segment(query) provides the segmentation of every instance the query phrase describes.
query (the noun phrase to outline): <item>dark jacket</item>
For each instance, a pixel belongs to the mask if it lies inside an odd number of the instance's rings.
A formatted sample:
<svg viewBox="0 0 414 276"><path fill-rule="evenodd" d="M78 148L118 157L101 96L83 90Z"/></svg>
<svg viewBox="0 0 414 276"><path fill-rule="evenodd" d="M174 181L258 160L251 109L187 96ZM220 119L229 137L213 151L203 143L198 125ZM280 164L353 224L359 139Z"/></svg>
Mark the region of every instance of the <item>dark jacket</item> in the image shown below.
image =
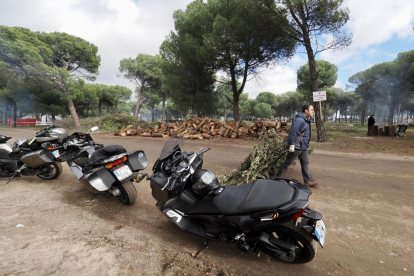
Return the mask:
<svg viewBox="0 0 414 276"><path fill-rule="evenodd" d="M297 149L304 150L308 149L311 136L311 126L310 119L306 117L305 113L299 112L296 115L289 132L288 141L288 146L293 145L295 145L296 150Z"/></svg>
<svg viewBox="0 0 414 276"><path fill-rule="evenodd" d="M372 126L375 125L375 121L376 122L373 116L370 116L368 119L368 125L371 125L369 126L373 125Z"/></svg>

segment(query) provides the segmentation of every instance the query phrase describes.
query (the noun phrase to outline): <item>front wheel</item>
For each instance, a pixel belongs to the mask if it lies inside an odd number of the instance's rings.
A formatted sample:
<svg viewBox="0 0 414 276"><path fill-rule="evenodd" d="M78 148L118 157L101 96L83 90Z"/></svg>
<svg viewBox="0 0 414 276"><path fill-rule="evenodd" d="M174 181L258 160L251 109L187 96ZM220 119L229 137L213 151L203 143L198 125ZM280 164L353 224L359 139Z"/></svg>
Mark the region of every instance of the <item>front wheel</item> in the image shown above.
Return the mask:
<svg viewBox="0 0 414 276"><path fill-rule="evenodd" d="M40 178L47 180L55 179L59 177L62 174L63 170L61 163L53 161L54 162L48 163L37 169L36 175Z"/></svg>
<svg viewBox="0 0 414 276"><path fill-rule="evenodd" d="M269 235L278 238L295 246L295 256L289 256L289 254L281 255L275 252L267 251L267 249L265 253L273 257L288 263L295 264L300 264L307 263L313 260L316 254L317 246L316 241L309 236L306 232L293 224L286 223L284 224L278 225L265 232Z"/></svg>
<svg viewBox="0 0 414 276"><path fill-rule="evenodd" d="M124 204L126 205L130 205L133 204L136 200L137 196L137 192L132 182L125 182L125 183L117 185L121 193L121 195L119 197L120 201Z"/></svg>

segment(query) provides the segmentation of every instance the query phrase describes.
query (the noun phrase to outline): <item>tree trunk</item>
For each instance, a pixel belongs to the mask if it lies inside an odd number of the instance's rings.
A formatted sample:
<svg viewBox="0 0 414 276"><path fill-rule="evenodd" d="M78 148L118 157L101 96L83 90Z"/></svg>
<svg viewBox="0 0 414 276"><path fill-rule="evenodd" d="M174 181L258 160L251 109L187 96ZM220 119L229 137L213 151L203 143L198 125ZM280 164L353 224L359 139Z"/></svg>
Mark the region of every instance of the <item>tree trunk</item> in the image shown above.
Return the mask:
<svg viewBox="0 0 414 276"><path fill-rule="evenodd" d="M75 126L81 126L80 121L73 102L72 99L67 98L67 101L69 112L71 116Z"/></svg>
<svg viewBox="0 0 414 276"><path fill-rule="evenodd" d="M99 98L98 109L98 117L101 117L102 115L102 103L100 99Z"/></svg>
<svg viewBox="0 0 414 276"><path fill-rule="evenodd" d="M155 118L154 117L155 104L153 103L151 106L151 115L152 117L151 122L153 123Z"/></svg>
<svg viewBox="0 0 414 276"><path fill-rule="evenodd" d="M118 113L118 101L116 101L115 104L115 113Z"/></svg>
<svg viewBox="0 0 414 276"><path fill-rule="evenodd" d="M365 104L362 110L361 119L361 125L363 125L365 121L366 113L366 107L367 107Z"/></svg>
<svg viewBox="0 0 414 276"><path fill-rule="evenodd" d="M2 120L3 125L6 125L7 123L7 118L8 104L5 104L5 107L3 113L3 122Z"/></svg>
<svg viewBox="0 0 414 276"><path fill-rule="evenodd" d="M348 123L347 116L347 109L344 110L346 111L344 111L346 123Z"/></svg>
<svg viewBox="0 0 414 276"><path fill-rule="evenodd" d="M54 114L52 114L52 121L54 122L56 119L56 115Z"/></svg>
<svg viewBox="0 0 414 276"><path fill-rule="evenodd" d="M166 101L165 97L163 97L162 102L162 122L165 122L166 120L165 112L166 110Z"/></svg>
<svg viewBox="0 0 414 276"><path fill-rule="evenodd" d="M15 101L13 101L12 106L12 122L11 126L14 127L18 126L17 125L17 105Z"/></svg>
<svg viewBox="0 0 414 276"><path fill-rule="evenodd" d="M143 95L145 82L142 82L142 84L138 93L138 97L136 106L134 114L134 116L137 120L138 118L139 112L141 107L142 97Z"/></svg>
<svg viewBox="0 0 414 276"><path fill-rule="evenodd" d="M395 104L394 99L391 99L391 104L389 106L389 116L388 123L389 125L393 125L394 117L394 106Z"/></svg>

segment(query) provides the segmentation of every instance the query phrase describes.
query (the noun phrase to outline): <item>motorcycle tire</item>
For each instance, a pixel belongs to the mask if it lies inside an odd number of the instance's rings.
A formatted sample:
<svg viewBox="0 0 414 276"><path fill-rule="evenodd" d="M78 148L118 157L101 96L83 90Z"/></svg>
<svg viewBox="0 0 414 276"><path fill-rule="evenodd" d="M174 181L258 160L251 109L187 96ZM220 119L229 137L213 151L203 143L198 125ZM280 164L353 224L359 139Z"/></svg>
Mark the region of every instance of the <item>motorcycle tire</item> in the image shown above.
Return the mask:
<svg viewBox="0 0 414 276"><path fill-rule="evenodd" d="M61 163L53 161L53 162L45 164L43 167L48 166L49 171L45 173L36 173L36 177L37 176L40 178L47 180L55 179L59 177L62 174L63 170Z"/></svg>
<svg viewBox="0 0 414 276"><path fill-rule="evenodd" d="M317 250L317 244L315 240L310 237L308 233L296 226L291 223L286 223L277 225L266 231L265 231L268 235L272 235L276 238L279 238L287 242L292 244L296 246L294 259L287 256L281 256L274 252L263 252L269 255L284 262L294 264L302 264L307 263L313 260L316 254Z"/></svg>
<svg viewBox="0 0 414 276"><path fill-rule="evenodd" d="M119 199L123 204L128 205L132 205L136 200L137 196L137 192L135 187L132 182L125 182L125 183L117 185L121 193L121 194L119 197Z"/></svg>

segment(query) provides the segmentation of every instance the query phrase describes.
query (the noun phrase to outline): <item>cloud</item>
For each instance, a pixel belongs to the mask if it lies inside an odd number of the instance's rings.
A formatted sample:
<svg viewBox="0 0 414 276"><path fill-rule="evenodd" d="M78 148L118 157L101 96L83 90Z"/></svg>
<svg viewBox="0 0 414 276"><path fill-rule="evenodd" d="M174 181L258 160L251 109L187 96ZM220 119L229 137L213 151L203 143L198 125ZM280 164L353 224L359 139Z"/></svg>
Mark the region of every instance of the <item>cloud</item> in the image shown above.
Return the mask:
<svg viewBox="0 0 414 276"><path fill-rule="evenodd" d="M172 1L166 0L150 1L146 0L134 2L129 0L90 0L86 1L78 0L53 1L45 0L32 1L28 0L16 0L14 1L2 1L0 9L0 24L8 26L19 26L28 28L35 31L55 32L53 31L65 32L82 38L95 44L99 49L98 53L101 57L100 74L95 82L99 83L124 85L134 90L134 85L125 79L117 77L119 62L122 58L134 57L141 53L156 55L161 44L170 31L174 29L173 12L178 9L184 9L191 0L178 0Z"/></svg>
<svg viewBox="0 0 414 276"><path fill-rule="evenodd" d="M353 37L351 46L341 51L326 51L321 53L319 57L332 63L339 64L361 53L361 51L375 45L383 43L390 39L395 35L400 38L414 38L413 26L414 22L414 1L410 0L400 0L396 1L380 0L367 0L363 1L357 0L345 0L342 6L350 8L350 19L345 27L348 31L352 33ZM372 49L366 53L369 55L377 54Z"/></svg>
<svg viewBox="0 0 414 276"><path fill-rule="evenodd" d="M271 92L275 94L280 94L289 91L296 91L297 83L297 75L296 70L291 67L287 66L277 66L273 68L263 71L258 77L247 82L244 91L249 93L249 98L255 98L261 92Z"/></svg>

